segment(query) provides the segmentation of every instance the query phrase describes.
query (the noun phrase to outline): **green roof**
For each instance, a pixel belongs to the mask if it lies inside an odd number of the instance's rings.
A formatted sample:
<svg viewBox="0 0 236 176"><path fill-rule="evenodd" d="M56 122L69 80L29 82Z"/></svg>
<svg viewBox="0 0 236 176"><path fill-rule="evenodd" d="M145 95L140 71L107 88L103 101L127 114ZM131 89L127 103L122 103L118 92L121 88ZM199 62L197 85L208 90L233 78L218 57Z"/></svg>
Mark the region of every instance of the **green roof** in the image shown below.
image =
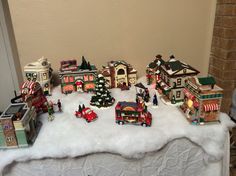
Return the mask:
<svg viewBox="0 0 236 176"><path fill-rule="evenodd" d="M216 82L214 78L214 77L209 76L211 77L206 77L198 78L200 84L205 85L212 85L216 84Z"/></svg>

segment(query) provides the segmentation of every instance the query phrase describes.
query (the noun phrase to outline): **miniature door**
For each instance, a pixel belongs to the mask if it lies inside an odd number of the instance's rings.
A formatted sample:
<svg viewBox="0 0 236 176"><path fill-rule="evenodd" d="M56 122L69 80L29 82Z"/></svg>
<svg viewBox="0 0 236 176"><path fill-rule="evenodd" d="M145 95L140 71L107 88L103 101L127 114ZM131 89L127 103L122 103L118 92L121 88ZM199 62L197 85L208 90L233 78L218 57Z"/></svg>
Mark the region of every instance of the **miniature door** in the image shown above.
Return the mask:
<svg viewBox="0 0 236 176"><path fill-rule="evenodd" d="M76 82L76 86L77 92L84 92L83 87L83 81L79 80L77 81Z"/></svg>

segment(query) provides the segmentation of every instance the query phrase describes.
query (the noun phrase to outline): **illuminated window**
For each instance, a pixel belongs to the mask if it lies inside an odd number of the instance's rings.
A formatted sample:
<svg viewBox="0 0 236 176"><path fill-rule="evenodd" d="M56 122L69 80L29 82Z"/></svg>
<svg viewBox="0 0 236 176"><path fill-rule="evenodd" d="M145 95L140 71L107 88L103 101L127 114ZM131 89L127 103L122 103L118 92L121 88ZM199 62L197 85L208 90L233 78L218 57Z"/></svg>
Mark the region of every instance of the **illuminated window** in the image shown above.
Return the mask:
<svg viewBox="0 0 236 176"><path fill-rule="evenodd" d="M177 91L176 94L176 98L180 98L181 92L182 91Z"/></svg>
<svg viewBox="0 0 236 176"><path fill-rule="evenodd" d="M69 79L70 82L74 82L74 77L72 76L70 76Z"/></svg>
<svg viewBox="0 0 236 176"><path fill-rule="evenodd" d="M84 75L84 81L88 81L88 75Z"/></svg>
<svg viewBox="0 0 236 176"><path fill-rule="evenodd" d="M64 78L64 82L67 83L69 82L69 80L68 76L65 76Z"/></svg>
<svg viewBox="0 0 236 176"><path fill-rule="evenodd" d="M48 79L47 74L48 73L43 73L43 80L47 80Z"/></svg>
<svg viewBox="0 0 236 176"><path fill-rule="evenodd" d="M89 80L92 81L94 80L93 75L89 75Z"/></svg>
<svg viewBox="0 0 236 176"><path fill-rule="evenodd" d="M181 78L180 78L178 79L177 80L177 85L181 85Z"/></svg>

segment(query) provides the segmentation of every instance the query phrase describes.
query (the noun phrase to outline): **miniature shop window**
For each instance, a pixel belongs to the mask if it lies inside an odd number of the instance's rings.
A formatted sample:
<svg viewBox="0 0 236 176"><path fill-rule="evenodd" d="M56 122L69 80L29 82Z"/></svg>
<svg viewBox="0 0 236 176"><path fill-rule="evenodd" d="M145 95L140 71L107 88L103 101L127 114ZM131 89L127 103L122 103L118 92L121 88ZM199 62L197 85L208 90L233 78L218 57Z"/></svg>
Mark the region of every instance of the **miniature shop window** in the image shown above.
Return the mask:
<svg viewBox="0 0 236 176"><path fill-rule="evenodd" d="M72 76L70 76L69 79L70 82L74 82L74 77Z"/></svg>
<svg viewBox="0 0 236 176"><path fill-rule="evenodd" d="M92 81L94 80L93 75L89 75L89 80Z"/></svg>
<svg viewBox="0 0 236 176"><path fill-rule="evenodd" d="M69 82L69 78L67 77L68 76L64 77L64 82L67 83Z"/></svg>
<svg viewBox="0 0 236 176"><path fill-rule="evenodd" d="M47 77L47 73L43 73L43 80L47 80L48 78Z"/></svg>
<svg viewBox="0 0 236 176"><path fill-rule="evenodd" d="M88 81L88 75L84 75L84 81Z"/></svg>
<svg viewBox="0 0 236 176"><path fill-rule="evenodd" d="M117 72L118 75L124 75L125 73L124 69L119 69Z"/></svg>

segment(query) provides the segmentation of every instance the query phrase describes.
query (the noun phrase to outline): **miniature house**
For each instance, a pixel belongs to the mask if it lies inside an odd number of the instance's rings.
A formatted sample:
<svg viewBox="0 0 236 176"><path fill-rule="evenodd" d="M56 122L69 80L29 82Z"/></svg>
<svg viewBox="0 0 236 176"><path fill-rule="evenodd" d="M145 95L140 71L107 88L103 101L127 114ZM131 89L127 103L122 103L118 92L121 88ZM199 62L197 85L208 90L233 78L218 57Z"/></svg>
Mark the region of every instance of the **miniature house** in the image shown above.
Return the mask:
<svg viewBox="0 0 236 176"><path fill-rule="evenodd" d="M39 129L42 125L36 121L36 112L34 108L35 107L29 108L26 103L19 103L17 104L10 104L0 117L0 148L9 148L26 147L33 143L35 140L37 136Z"/></svg>
<svg viewBox="0 0 236 176"><path fill-rule="evenodd" d="M23 102L26 102L30 108L31 107L34 106L36 108L36 112L41 112L39 111L47 112L47 100L44 94L43 93L41 86L38 82L32 81L26 81L22 84L21 89L21 94Z"/></svg>
<svg viewBox="0 0 236 176"><path fill-rule="evenodd" d="M156 84L156 82L160 77L160 66L164 64L165 63L164 60L163 60L161 55L157 55L155 60L148 64L146 70L146 74L147 84L149 84L147 85Z"/></svg>
<svg viewBox="0 0 236 176"><path fill-rule="evenodd" d="M134 69L133 69L131 65L126 63L125 61L110 61L108 64L108 66L102 68L101 73L103 75L107 82L110 88L115 88L124 85L128 86L132 84L135 84L137 80L137 71Z"/></svg>
<svg viewBox="0 0 236 176"><path fill-rule="evenodd" d="M223 90L215 84L215 81L213 77L205 77L199 78L195 77L191 77L186 80L185 88L183 89L184 97L184 102L180 107L180 109L184 112L187 119L191 122L195 124L199 124L218 121L220 110L221 105L221 101L223 94Z"/></svg>
<svg viewBox="0 0 236 176"><path fill-rule="evenodd" d="M82 57L82 61L81 65L78 66L76 60L72 60L62 61L59 73L59 75L61 82L61 89L62 93L66 93L79 92L85 92L94 91L95 87L95 83L97 75L97 69L94 65L90 65L90 63L86 61L84 57Z"/></svg>
<svg viewBox="0 0 236 176"><path fill-rule="evenodd" d="M156 88L158 89L159 93L163 94L167 99L169 102L170 100L173 105L177 102L183 101L184 97L184 95L182 89L183 89L185 84L185 80L192 76L196 75L200 72L189 65L185 63L175 59L172 55L169 60L161 65L160 70L160 79L157 80L157 83Z"/></svg>
<svg viewBox="0 0 236 176"><path fill-rule="evenodd" d="M39 82L42 88L45 95L49 95L51 94L52 82L52 71L53 71L51 67L51 63L47 61L47 59L43 57L39 59L38 60L38 61L31 63L27 64L24 68L24 70L25 76L28 81L35 81Z"/></svg>

